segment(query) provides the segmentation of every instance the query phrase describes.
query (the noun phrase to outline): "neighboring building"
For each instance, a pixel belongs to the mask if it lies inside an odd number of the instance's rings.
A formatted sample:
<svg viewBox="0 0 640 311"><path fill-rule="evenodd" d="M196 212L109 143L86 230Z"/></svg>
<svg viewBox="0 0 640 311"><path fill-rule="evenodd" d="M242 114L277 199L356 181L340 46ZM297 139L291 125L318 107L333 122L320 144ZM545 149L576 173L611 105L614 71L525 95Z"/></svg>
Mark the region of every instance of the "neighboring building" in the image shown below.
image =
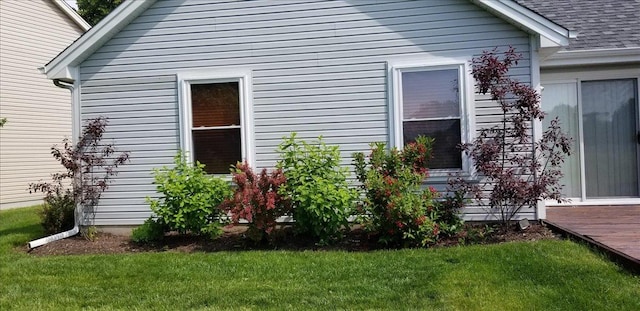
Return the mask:
<svg viewBox="0 0 640 311"><path fill-rule="evenodd" d="M71 136L71 100L69 91L55 87L55 85L37 70L75 40L90 27L74 10L61 0L1 0L0 5L0 117L8 120L4 127L0 128L0 209L26 206L42 203L42 194L30 194L28 190L29 183L51 178L49 174L63 170L60 164L54 160L50 152L51 145L61 144L63 138Z"/></svg>
<svg viewBox="0 0 640 311"><path fill-rule="evenodd" d="M565 194L572 199L571 205L640 204L640 184L639 179L640 113L638 95L640 76L640 0L628 0L616 1L602 0L580 1L516 0L520 3L576 33L577 37L570 40L569 46L541 60L541 72L543 108L553 117L559 116L564 126L576 140L578 148L565 164Z"/></svg>
<svg viewBox="0 0 640 311"><path fill-rule="evenodd" d="M120 149L130 151L130 163L121 167L112 185L103 195L96 212L95 224L109 226L141 224L151 213L144 197L156 196L151 169L172 164L173 155L180 149L188 151L192 157L206 164L210 173L225 174L237 160L245 159L254 167L273 167L278 157L276 147L293 130L306 140L322 135L329 144L339 144L346 164L350 163L352 152L369 150L369 142L383 141L401 147L406 139L421 133L437 137L438 147L429 182L443 186L449 172L459 172L475 179L469 160L453 146L472 140L479 128L495 125L500 119L499 107L488 96L476 94L470 71L470 60L485 50L514 46L524 57L510 73L524 82L539 86L539 56L550 54L569 43L570 31L511 1L463 0L419 1L158 1L125 1L116 10L44 67L48 78L74 84L75 131L83 120L103 116L111 120L105 136ZM464 210L466 219L489 219L486 209L470 207ZM544 218L544 204L537 209L525 209L519 217Z"/></svg>

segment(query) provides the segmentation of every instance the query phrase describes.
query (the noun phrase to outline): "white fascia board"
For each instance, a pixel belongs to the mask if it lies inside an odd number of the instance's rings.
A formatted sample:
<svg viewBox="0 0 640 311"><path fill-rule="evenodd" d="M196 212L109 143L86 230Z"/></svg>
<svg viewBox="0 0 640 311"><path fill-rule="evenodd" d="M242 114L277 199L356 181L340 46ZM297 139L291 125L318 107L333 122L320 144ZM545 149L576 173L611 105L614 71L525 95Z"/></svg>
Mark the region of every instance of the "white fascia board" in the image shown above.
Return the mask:
<svg viewBox="0 0 640 311"><path fill-rule="evenodd" d="M44 66L44 72L49 79L59 79L72 81L78 78L71 74L78 71L72 69L77 66L110 39L135 18L153 4L157 0L127 0L120 4L115 10L87 32L52 60L48 64Z"/></svg>
<svg viewBox="0 0 640 311"><path fill-rule="evenodd" d="M545 68L554 67L590 65L626 63L640 63L640 47L634 47L632 48L623 48L601 49L566 51L560 51L550 56L541 63L541 67Z"/></svg>
<svg viewBox="0 0 640 311"><path fill-rule="evenodd" d="M526 8L511 0L472 0L470 1L510 22L519 26L546 39L541 41L541 47L550 47L554 45L565 46L569 46L569 39L575 37L575 34L571 32L567 29Z"/></svg>
<svg viewBox="0 0 640 311"><path fill-rule="evenodd" d="M87 31L91 28L91 25L84 20L80 15L63 0L53 0L54 4L56 5L68 16L79 26L86 32Z"/></svg>

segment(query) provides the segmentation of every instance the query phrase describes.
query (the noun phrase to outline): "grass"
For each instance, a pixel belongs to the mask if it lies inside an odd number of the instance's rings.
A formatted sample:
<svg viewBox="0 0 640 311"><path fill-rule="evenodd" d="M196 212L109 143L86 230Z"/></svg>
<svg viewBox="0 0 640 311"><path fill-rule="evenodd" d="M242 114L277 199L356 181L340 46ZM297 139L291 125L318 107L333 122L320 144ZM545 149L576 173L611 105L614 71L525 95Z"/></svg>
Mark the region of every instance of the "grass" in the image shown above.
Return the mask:
<svg viewBox="0 0 640 311"><path fill-rule="evenodd" d="M584 246L568 241L548 241L434 249L415 249L358 253L336 252L295 252L265 251L205 253L147 253L120 255L95 255L34 257L23 252L26 241L42 235L35 208L0 211L0 310L123 309L181 310L186 309L277 309L328 309L349 309L504 310L640 310L640 277L631 275Z"/></svg>

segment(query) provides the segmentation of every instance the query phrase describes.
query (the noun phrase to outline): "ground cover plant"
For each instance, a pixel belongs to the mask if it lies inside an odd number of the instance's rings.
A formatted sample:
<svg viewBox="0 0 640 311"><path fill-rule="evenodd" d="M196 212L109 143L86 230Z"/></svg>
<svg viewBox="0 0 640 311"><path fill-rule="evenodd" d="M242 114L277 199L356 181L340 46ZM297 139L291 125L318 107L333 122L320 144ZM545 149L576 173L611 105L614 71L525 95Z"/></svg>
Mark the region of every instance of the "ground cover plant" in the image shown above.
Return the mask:
<svg viewBox="0 0 640 311"><path fill-rule="evenodd" d="M0 212L0 310L119 309L158 310L180 310L184 309L225 310L264 309L268 310L341 309L360 310L364 309L495 310L640 310L640 279L627 273L584 246L568 241L553 240L451 248L388 250L368 252L318 251L268 251L197 253L164 252L104 255L50 256L40 257L25 253L25 243L44 234L38 223L38 207Z"/></svg>
<svg viewBox="0 0 640 311"><path fill-rule="evenodd" d="M100 199L101 195L108 187L112 177L116 175L118 167L126 163L129 158L129 152L119 152L113 144L101 142L108 123L107 118L99 117L85 122L80 136L75 144L68 138L64 138L62 148L55 145L51 148L51 154L65 168L64 172L52 174L52 181L40 181L29 185L30 192L41 192L45 194L44 200L45 204L41 214L42 224L48 233L55 233L70 229L76 224L75 206L80 206L78 223L84 224L82 234L91 239L95 231L90 229L94 215L94 209Z"/></svg>
<svg viewBox="0 0 640 311"><path fill-rule="evenodd" d="M476 81L479 92L483 94L489 93L492 99L499 104L502 114L500 124L489 128L483 128L473 142L462 146L463 150L472 158L475 169L484 179L479 183L473 183L461 178L453 178L450 183L455 191L468 193L474 198L475 202L488 208L504 226L509 226L516 215L524 208L533 208L539 200L551 199L560 202L566 201L561 192L562 186L559 182L562 175L561 166L566 156L571 153L572 139L562 132L558 118L551 121L549 126L542 134L540 139L532 143L533 131L532 123L543 119L545 115L540 106L540 94L531 86L513 79L509 74L509 69L518 63L521 56L512 47L503 53L498 53L496 49L492 51L486 51L480 56L472 60L472 74Z"/></svg>
<svg viewBox="0 0 640 311"><path fill-rule="evenodd" d="M440 237L455 235L462 227L462 221L458 215L458 206L453 205L448 201L438 202L439 193L434 188L423 188L422 183L428 175L428 163L431 158L432 147L434 140L420 135L414 142L407 144L401 151L396 148L388 149L385 143L373 143L371 152L367 157L362 153L354 153L354 162L357 178L361 182L364 199L361 205L360 220L370 232L375 233L382 244L402 244L412 246L427 246L435 243Z"/></svg>

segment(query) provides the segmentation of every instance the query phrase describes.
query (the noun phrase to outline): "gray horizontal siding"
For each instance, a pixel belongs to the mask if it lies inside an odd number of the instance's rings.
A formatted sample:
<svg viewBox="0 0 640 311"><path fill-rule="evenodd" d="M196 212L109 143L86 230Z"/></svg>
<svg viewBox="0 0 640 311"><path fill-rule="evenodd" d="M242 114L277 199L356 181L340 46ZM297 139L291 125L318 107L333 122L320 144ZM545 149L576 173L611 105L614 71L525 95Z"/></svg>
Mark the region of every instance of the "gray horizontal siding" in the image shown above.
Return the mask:
<svg viewBox="0 0 640 311"><path fill-rule="evenodd" d="M106 137L122 149L131 151L131 163L122 167L112 186L104 195L96 217L96 224L111 225L139 224L150 214L144 196L155 196L151 168L172 164L172 158L179 146L179 125L175 73L191 70L244 68L252 71L254 138L257 167L272 167L278 159L276 149L284 137L294 130L301 138L314 139L321 134L327 143L340 145L344 165L350 165L352 152L367 151L371 142L388 140L387 61L412 57L464 55L470 58L496 46L515 46L525 57L512 72L523 81L529 81L529 37L522 32L464 0L436 1L252 1L248 2L186 1L159 1L122 30L81 64L83 119L102 115L111 119ZM497 122L495 104L481 100L476 102L479 124L488 125ZM470 218L487 216L480 209L471 208L466 211Z"/></svg>

